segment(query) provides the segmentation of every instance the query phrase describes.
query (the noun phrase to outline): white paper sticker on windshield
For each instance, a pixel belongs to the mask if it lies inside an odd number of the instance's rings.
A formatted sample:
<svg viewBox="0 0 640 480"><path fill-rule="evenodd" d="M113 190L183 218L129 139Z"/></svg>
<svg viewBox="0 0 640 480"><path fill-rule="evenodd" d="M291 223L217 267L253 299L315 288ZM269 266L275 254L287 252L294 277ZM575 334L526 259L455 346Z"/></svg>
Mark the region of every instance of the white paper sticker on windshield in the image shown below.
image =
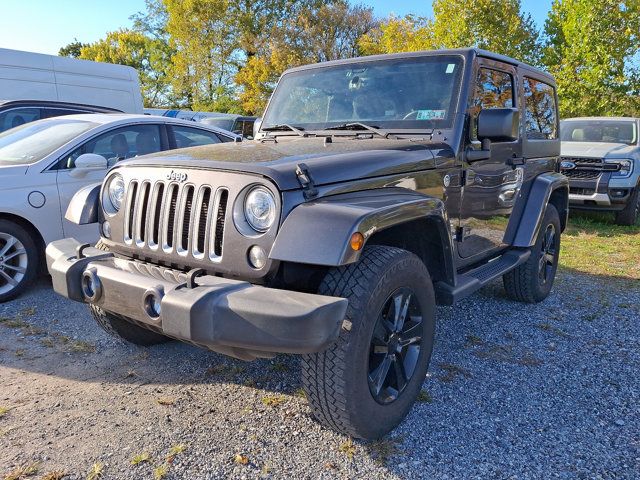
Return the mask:
<svg viewBox="0 0 640 480"><path fill-rule="evenodd" d="M455 68L455 64L448 64L447 68L446 69L446 74L449 74L453 73Z"/></svg>
<svg viewBox="0 0 640 480"><path fill-rule="evenodd" d="M438 120L446 118L446 110L417 110L416 120Z"/></svg>

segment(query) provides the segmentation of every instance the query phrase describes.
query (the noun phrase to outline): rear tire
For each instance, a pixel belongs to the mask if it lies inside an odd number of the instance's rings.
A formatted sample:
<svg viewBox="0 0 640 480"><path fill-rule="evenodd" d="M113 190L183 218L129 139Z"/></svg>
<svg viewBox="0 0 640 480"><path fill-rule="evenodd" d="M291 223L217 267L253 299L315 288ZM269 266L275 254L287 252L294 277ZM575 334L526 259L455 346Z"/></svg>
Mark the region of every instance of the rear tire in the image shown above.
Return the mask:
<svg viewBox="0 0 640 480"><path fill-rule="evenodd" d="M90 312L95 320L102 329L110 335L126 342L141 346L150 346L170 341L168 337L139 326L133 323L127 317L107 311L95 305L89 305ZM107 246L102 241L98 241L94 248L105 251L109 251Z"/></svg>
<svg viewBox="0 0 640 480"><path fill-rule="evenodd" d="M636 224L640 215L640 184L634 190L628 202L624 209L616 213L615 220L616 224L624 226L632 226Z"/></svg>
<svg viewBox="0 0 640 480"><path fill-rule="evenodd" d="M15 298L23 292L34 279L39 270L40 258L40 253L31 233L18 224L7 220L0 220L0 304Z"/></svg>
<svg viewBox="0 0 640 480"><path fill-rule="evenodd" d="M410 252L393 247L373 246L366 249L358 263L330 270L319 288L319 294L343 297L350 301L339 337L335 343L323 352L302 356L303 385L314 416L323 425L353 437L368 439L379 438L395 428L406 416L422 387L432 352L435 327L435 297L429 273L421 260Z"/></svg>
<svg viewBox="0 0 640 480"><path fill-rule="evenodd" d="M523 264L503 275L503 283L508 296L514 300L527 303L536 303L545 299L550 293L557 269L560 247L560 239L561 231L559 215L555 207L549 203L547 207L535 245L531 249L531 254L528 260Z"/></svg>

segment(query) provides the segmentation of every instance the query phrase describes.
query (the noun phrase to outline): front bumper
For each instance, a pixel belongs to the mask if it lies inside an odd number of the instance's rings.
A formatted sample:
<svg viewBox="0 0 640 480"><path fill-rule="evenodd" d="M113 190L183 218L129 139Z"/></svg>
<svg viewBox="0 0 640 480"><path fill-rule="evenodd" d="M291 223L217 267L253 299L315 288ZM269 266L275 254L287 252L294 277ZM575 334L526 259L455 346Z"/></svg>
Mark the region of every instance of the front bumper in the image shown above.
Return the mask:
<svg viewBox="0 0 640 480"><path fill-rule="evenodd" d="M91 248L82 249L80 243L73 239L65 239L50 243L46 250L47 262L55 292L73 300L97 305L107 311L126 316L134 323L174 338L242 359L251 359L281 353L309 353L321 351L337 339L347 306L347 299L256 286L246 282L211 276L199 276L190 286L186 274L149 264L116 257L111 253ZM150 313L149 300L155 298L161 302L160 314L154 318Z"/></svg>
<svg viewBox="0 0 640 480"><path fill-rule="evenodd" d="M614 184L609 173L605 173L594 179L577 179L569 178L570 182L569 203L571 208L587 210L598 210L613 211L622 210L628 202L633 192L633 188L628 186L627 187Z"/></svg>

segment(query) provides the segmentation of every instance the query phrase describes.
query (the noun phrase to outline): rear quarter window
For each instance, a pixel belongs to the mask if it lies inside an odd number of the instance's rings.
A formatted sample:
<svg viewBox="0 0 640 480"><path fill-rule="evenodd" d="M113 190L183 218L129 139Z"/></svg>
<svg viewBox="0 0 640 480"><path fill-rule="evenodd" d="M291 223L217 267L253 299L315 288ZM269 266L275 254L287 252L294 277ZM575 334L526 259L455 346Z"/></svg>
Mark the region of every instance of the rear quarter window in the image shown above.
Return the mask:
<svg viewBox="0 0 640 480"><path fill-rule="evenodd" d="M552 140L558 138L557 115L555 95L555 88L541 81L526 77L523 81L525 106L525 131L528 140Z"/></svg>

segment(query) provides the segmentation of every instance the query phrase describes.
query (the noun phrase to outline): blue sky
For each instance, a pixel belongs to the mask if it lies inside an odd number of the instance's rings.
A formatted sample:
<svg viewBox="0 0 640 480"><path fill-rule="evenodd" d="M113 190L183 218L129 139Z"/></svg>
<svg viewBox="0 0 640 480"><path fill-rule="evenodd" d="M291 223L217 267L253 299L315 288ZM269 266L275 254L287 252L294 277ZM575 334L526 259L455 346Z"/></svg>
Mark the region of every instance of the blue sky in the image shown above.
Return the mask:
<svg viewBox="0 0 640 480"><path fill-rule="evenodd" d="M144 9L144 0L111 0L107 1L71 0L32 0L26 1L6 0L2 2L2 15L0 21L0 47L52 54L57 54L59 48L71 42L76 38L85 43L94 41L104 36L106 32L131 25L129 18L132 14ZM377 16L385 16L392 13L400 16L410 13L426 16L431 16L431 0L370 0L362 3L372 6ZM542 27L552 0L522 0L524 11L531 13L538 25Z"/></svg>

